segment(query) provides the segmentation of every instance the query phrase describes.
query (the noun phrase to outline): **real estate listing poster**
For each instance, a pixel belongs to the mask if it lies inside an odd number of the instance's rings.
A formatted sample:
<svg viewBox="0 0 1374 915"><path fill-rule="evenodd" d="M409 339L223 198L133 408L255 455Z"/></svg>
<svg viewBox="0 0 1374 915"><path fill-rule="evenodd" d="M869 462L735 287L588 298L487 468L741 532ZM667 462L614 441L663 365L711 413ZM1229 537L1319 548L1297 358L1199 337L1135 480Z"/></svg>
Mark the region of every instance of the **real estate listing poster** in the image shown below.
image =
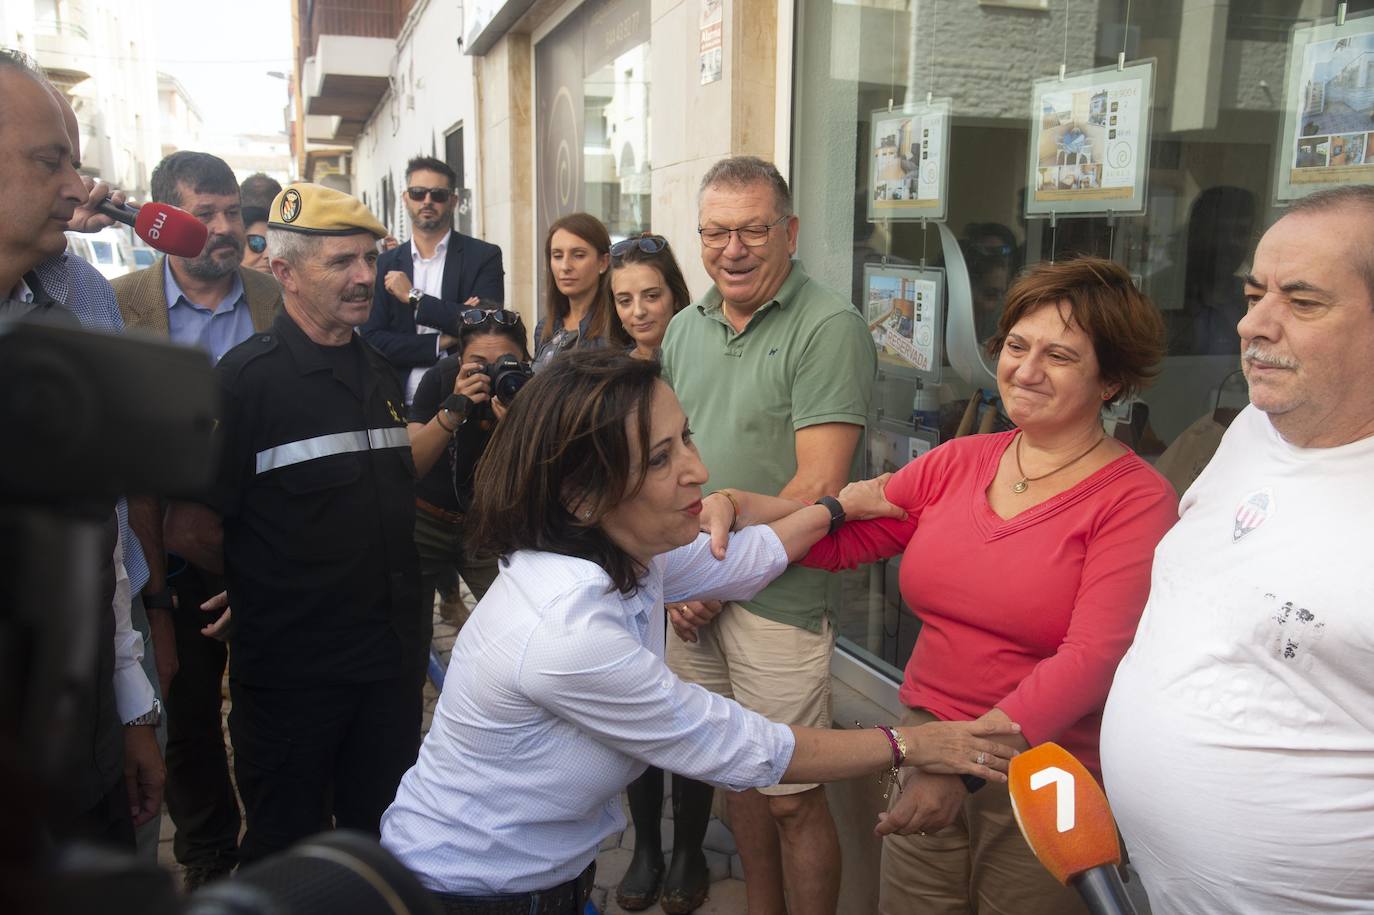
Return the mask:
<svg viewBox="0 0 1374 915"><path fill-rule="evenodd" d="M895 472L929 451L935 446L936 433L932 430L922 429L913 431L910 427L888 420L880 420L878 424L867 430L867 453L868 463L866 476L871 478L882 474Z"/></svg>
<svg viewBox="0 0 1374 915"><path fill-rule="evenodd" d="M1154 60L1146 60L1120 68L1114 67L1036 81L1033 86L1026 212L1028 216L1144 212L1149 149Z"/></svg>
<svg viewBox="0 0 1374 915"><path fill-rule="evenodd" d="M1351 183L1374 183L1374 16L1364 16L1339 26L1331 23L1293 30L1288 64L1283 127L1275 187L1277 200L1292 200L1316 190Z"/></svg>
<svg viewBox="0 0 1374 915"><path fill-rule="evenodd" d="M910 103L898 109L878 109L871 113L871 125L867 215L870 222L881 220L943 220L946 215L946 199L950 112L950 99L935 99L928 103Z"/></svg>
<svg viewBox="0 0 1374 915"><path fill-rule="evenodd" d="M905 466L911 459L911 439L909 435L894 431L880 425L867 431L867 453L868 461L867 476L871 478L886 473L893 473Z"/></svg>
<svg viewBox="0 0 1374 915"><path fill-rule="evenodd" d="M942 361L941 334L943 323L943 271L932 268L870 264L865 266L865 313L881 361L889 365L914 368L917 376L933 383L939 381Z"/></svg>

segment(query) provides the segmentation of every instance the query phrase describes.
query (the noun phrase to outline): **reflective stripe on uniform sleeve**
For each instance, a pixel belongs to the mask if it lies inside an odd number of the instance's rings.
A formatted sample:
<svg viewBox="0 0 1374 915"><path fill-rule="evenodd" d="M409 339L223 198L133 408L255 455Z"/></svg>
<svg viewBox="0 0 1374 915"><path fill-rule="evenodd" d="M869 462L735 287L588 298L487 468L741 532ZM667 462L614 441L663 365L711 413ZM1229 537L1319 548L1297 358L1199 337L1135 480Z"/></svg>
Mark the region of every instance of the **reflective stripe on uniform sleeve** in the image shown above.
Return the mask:
<svg viewBox="0 0 1374 915"><path fill-rule="evenodd" d="M410 442L405 429L400 427L381 428L329 434L279 445L259 452L256 456L256 473L260 475L272 470L332 455L389 448L410 447Z"/></svg>

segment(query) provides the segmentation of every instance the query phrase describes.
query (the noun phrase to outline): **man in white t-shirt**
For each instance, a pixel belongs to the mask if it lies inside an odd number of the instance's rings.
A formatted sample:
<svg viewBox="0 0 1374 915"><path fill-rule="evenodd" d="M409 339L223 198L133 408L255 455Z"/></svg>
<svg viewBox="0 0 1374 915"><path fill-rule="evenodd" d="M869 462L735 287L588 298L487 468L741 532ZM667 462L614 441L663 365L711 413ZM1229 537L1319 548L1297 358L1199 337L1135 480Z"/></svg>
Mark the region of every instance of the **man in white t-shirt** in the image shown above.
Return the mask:
<svg viewBox="0 0 1374 915"><path fill-rule="evenodd" d="M1104 782L1131 858L1140 873L1155 915L1374 912L1374 570L1368 543L1374 516L1374 186L1352 186L1316 193L1296 203L1261 239L1246 286L1248 312L1238 324L1251 405L1236 418L1212 461L1181 500L1179 522L1157 547L1150 597L1132 647L1120 664L1104 714L1101 743Z"/></svg>

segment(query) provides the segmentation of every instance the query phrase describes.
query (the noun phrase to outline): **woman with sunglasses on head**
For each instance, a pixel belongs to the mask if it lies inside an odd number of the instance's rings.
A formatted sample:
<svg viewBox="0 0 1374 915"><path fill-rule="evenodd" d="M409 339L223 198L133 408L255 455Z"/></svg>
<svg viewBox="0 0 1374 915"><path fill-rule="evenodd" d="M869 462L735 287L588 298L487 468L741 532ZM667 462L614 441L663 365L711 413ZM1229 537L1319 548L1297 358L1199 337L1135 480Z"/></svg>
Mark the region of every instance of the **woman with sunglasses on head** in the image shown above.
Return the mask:
<svg viewBox="0 0 1374 915"><path fill-rule="evenodd" d="M656 359L670 319L692 301L681 269L665 237L647 233L611 245L610 298L618 318L611 326L611 337L637 358Z"/></svg>
<svg viewBox="0 0 1374 915"><path fill-rule="evenodd" d="M688 914L706 902L710 881L709 867L701 848L711 815L713 786L678 774L672 777L673 843L671 860L665 872L660 821L663 795L663 769L651 766L626 789L635 838L632 860L615 893L618 904L627 911L644 910L658 901L667 915ZM619 321L612 322L611 337L637 359L656 360L670 319L692 301L685 280L667 239L647 232L611 245L610 294ZM711 602L710 612L719 612L719 604Z"/></svg>
<svg viewBox="0 0 1374 915"><path fill-rule="evenodd" d="M241 212L246 232L246 242L241 267L272 275L266 248L266 237L268 214L267 209L262 207L243 207Z"/></svg>
<svg viewBox="0 0 1374 915"><path fill-rule="evenodd" d="M422 376L406 419L417 475L415 540L421 563L421 598L426 608L432 607L435 589L451 582L456 587L455 573L462 578L479 601L497 575L496 559L475 555L465 547L465 519L473 498L473 480L476 467L498 422L505 417L508 405L492 395L490 366L505 355L529 363L525 328L519 315L486 300L461 313L457 352L440 360ZM445 601L441 612L454 607L456 618L446 620L461 626L466 616L459 602Z"/></svg>
<svg viewBox="0 0 1374 915"><path fill-rule="evenodd" d="M610 236L604 224L589 213L573 213L556 220L549 228L544 245L546 264L546 296L544 312L535 328L535 372L541 371L559 353L578 347L602 345L610 333L611 320L607 303Z"/></svg>

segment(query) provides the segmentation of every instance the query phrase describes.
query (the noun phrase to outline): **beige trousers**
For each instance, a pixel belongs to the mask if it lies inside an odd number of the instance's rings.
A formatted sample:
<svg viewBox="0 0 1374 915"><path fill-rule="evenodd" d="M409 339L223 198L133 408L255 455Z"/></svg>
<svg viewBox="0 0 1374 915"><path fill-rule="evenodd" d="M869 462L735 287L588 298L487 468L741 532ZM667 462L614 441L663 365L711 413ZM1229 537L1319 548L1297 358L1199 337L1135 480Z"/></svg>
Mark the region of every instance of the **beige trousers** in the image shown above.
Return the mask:
<svg viewBox="0 0 1374 915"><path fill-rule="evenodd" d="M966 799L951 825L931 835L887 836L883 842L879 904L880 915L1089 915L1076 890L1060 885L1036 859L1016 826L1006 786L990 782ZM935 719L923 710L912 710L905 721L914 725Z"/></svg>

